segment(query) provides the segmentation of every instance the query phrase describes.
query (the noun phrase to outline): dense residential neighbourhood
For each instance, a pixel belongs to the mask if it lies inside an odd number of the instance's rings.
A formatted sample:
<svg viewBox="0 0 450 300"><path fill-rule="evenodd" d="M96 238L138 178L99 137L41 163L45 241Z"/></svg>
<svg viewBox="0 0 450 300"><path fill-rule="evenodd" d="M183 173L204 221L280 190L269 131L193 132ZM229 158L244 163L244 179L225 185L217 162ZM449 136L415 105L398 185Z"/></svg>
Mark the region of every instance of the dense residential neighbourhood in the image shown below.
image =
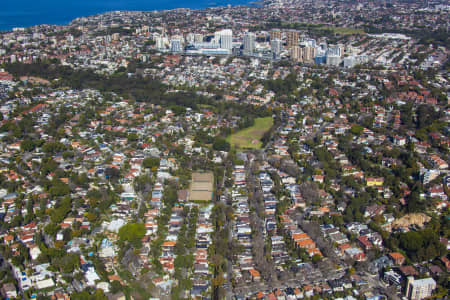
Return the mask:
<svg viewBox="0 0 450 300"><path fill-rule="evenodd" d="M0 294L5 299L428 299L447 299L449 291L450 257L449 172L450 118L449 95L449 4L445 1L297 1L273 0L248 6L213 7L201 10L181 9L148 12L119 11L75 19L68 25L40 25L0 32Z"/></svg>

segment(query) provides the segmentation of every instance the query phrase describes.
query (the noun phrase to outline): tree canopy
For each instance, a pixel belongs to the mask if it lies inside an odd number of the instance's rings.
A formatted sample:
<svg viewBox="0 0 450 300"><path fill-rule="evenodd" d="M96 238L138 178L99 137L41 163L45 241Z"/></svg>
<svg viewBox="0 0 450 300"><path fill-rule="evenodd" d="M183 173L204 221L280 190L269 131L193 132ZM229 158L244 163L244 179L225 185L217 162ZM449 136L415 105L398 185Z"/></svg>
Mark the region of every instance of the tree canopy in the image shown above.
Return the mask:
<svg viewBox="0 0 450 300"><path fill-rule="evenodd" d="M230 145L225 139L221 137L217 137L214 141L213 145L213 149L217 151L227 151L227 153L230 149Z"/></svg>
<svg viewBox="0 0 450 300"><path fill-rule="evenodd" d="M151 168L149 169L156 167L156 168L160 166L160 159L157 157L148 157L143 160L143 166L146 168Z"/></svg>
<svg viewBox="0 0 450 300"><path fill-rule="evenodd" d="M143 223L128 223L119 229L119 237L121 241L124 241L129 242L133 244L139 243L141 239L145 236L146 231L145 226Z"/></svg>

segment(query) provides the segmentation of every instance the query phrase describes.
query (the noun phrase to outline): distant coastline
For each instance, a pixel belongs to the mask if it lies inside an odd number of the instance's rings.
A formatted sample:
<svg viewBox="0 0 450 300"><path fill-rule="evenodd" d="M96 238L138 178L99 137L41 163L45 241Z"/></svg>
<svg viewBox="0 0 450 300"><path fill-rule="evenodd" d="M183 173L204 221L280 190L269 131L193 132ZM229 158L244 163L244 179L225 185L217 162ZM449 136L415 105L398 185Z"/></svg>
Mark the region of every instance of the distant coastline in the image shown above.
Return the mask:
<svg viewBox="0 0 450 300"><path fill-rule="evenodd" d="M144 0L134 0L123 2L105 0L79 0L75 3L71 2L67 3L55 0L49 0L37 1L26 0L22 1L15 1L12 3L2 3L2 10L0 13L0 30L4 31L11 30L16 27L28 27L45 24L58 25L68 25L73 19L104 13L111 11L125 10L130 11L144 11L167 10L179 8L201 9L205 9L209 7L233 5L231 6L244 5L263 5L264 1L234 0L201 0L197 1L191 0L170 0L166 1Z"/></svg>

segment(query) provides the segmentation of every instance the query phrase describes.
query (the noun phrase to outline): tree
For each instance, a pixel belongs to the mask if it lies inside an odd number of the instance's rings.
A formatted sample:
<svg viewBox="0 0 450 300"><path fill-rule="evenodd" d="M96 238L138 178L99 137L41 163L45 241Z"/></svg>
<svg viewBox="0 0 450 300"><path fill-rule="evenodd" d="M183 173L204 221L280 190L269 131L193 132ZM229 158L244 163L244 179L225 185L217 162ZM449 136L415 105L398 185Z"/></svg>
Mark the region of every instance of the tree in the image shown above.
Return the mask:
<svg viewBox="0 0 450 300"><path fill-rule="evenodd" d="M98 289L93 293L95 294L89 294L89 292L85 290L85 291L73 293L71 295L71 299L78 300L106 300L108 299L104 293L104 291L100 289Z"/></svg>
<svg viewBox="0 0 450 300"><path fill-rule="evenodd" d="M56 179L52 181L52 185L49 191L52 196L56 197L68 195L70 193L70 189L68 185L62 182L61 180Z"/></svg>
<svg viewBox="0 0 450 300"><path fill-rule="evenodd" d="M432 124L434 121L439 119L440 118L440 114L439 113L435 111L434 107L430 105L423 104L422 103L417 110L417 128L420 129Z"/></svg>
<svg viewBox="0 0 450 300"><path fill-rule="evenodd" d="M77 269L80 265L80 260L78 255L73 253L68 253L63 256L59 258L53 259L53 261L54 265L58 267L63 273L73 273L73 271Z"/></svg>
<svg viewBox="0 0 450 300"><path fill-rule="evenodd" d="M143 166L146 168L150 168L150 169L154 168L158 168L160 165L160 159L156 157L148 157L143 160Z"/></svg>
<svg viewBox="0 0 450 300"><path fill-rule="evenodd" d="M316 264L320 261L322 257L320 255L316 254L312 257L312 261L315 265Z"/></svg>
<svg viewBox="0 0 450 300"><path fill-rule="evenodd" d="M177 187L176 189L176 187L172 185L168 185L164 190L163 197L163 201L166 206L171 207L175 204L178 199Z"/></svg>
<svg viewBox="0 0 450 300"><path fill-rule="evenodd" d="M350 131L353 135L357 135L357 136L361 135L364 129L364 127L360 125L355 124L355 125L352 126Z"/></svg>
<svg viewBox="0 0 450 300"><path fill-rule="evenodd" d="M55 209L51 212L50 217L51 221L56 224L61 223L62 221L70 211L72 206L70 197L65 197L60 201Z"/></svg>
<svg viewBox="0 0 450 300"><path fill-rule="evenodd" d="M65 145L59 142L46 142L42 147L42 149L45 153L52 154L65 151L67 148Z"/></svg>
<svg viewBox="0 0 450 300"><path fill-rule="evenodd" d="M113 293L114 294L119 292L122 291L123 288L120 282L116 280L115 280L111 282L111 293Z"/></svg>
<svg viewBox="0 0 450 300"><path fill-rule="evenodd" d="M408 197L407 208L409 213L418 212L422 212L425 208L425 204L424 202L420 200L420 195L418 191L412 191L410 195Z"/></svg>
<svg viewBox="0 0 450 300"><path fill-rule="evenodd" d="M134 245L138 245L140 241L145 235L146 231L145 226L143 223L128 223L119 229L119 236L120 240L126 242L124 241L129 242Z"/></svg>
<svg viewBox="0 0 450 300"><path fill-rule="evenodd" d="M134 187L136 192L147 193L149 193L151 190L152 186L151 182L152 184L151 178L147 175L142 175L137 177L136 177L134 181Z"/></svg>
<svg viewBox="0 0 450 300"><path fill-rule="evenodd" d="M17 266L21 266L22 265L24 261L24 257L23 256L19 254L20 255L13 256L11 260L13 265Z"/></svg>
<svg viewBox="0 0 450 300"><path fill-rule="evenodd" d="M26 140L23 140L20 146L21 150L24 152L30 152L34 150L35 149L35 145L33 141L29 139L24 139Z"/></svg>
<svg viewBox="0 0 450 300"><path fill-rule="evenodd" d="M307 181L309 182L305 182L300 185L300 190L305 200L309 202L310 203L317 201L319 198L319 191L317 186L316 183Z"/></svg>
<svg viewBox="0 0 450 300"><path fill-rule="evenodd" d="M217 151L224 151L228 152L230 149L230 145L225 139L221 137L216 137L213 143L213 149Z"/></svg>
<svg viewBox="0 0 450 300"><path fill-rule="evenodd" d="M105 177L109 180L114 181L119 179L120 177L120 170L114 167L109 167L105 169Z"/></svg>
<svg viewBox="0 0 450 300"><path fill-rule="evenodd" d="M436 257L446 253L446 249L440 241L440 237L438 233L431 226L427 226L424 230L418 231L410 231L406 233L403 233L398 236L399 246L406 251L409 257L414 261L419 261L428 260Z"/></svg>
<svg viewBox="0 0 450 300"><path fill-rule="evenodd" d="M135 133L132 133L128 134L128 139L130 142L137 141L139 138L137 134Z"/></svg>

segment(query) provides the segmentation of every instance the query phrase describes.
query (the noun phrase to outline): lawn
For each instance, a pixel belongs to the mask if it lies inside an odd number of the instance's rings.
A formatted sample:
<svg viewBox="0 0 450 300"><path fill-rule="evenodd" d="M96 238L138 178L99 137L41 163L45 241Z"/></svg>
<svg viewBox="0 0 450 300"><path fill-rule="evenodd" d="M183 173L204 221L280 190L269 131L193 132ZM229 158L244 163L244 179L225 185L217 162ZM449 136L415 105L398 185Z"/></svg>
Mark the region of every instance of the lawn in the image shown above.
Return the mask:
<svg viewBox="0 0 450 300"><path fill-rule="evenodd" d="M242 130L235 133L227 137L227 141L233 146L237 148L260 149L263 143L260 141L266 131L267 132L273 125L273 121L272 117L266 117L264 118L256 118L253 126Z"/></svg>

